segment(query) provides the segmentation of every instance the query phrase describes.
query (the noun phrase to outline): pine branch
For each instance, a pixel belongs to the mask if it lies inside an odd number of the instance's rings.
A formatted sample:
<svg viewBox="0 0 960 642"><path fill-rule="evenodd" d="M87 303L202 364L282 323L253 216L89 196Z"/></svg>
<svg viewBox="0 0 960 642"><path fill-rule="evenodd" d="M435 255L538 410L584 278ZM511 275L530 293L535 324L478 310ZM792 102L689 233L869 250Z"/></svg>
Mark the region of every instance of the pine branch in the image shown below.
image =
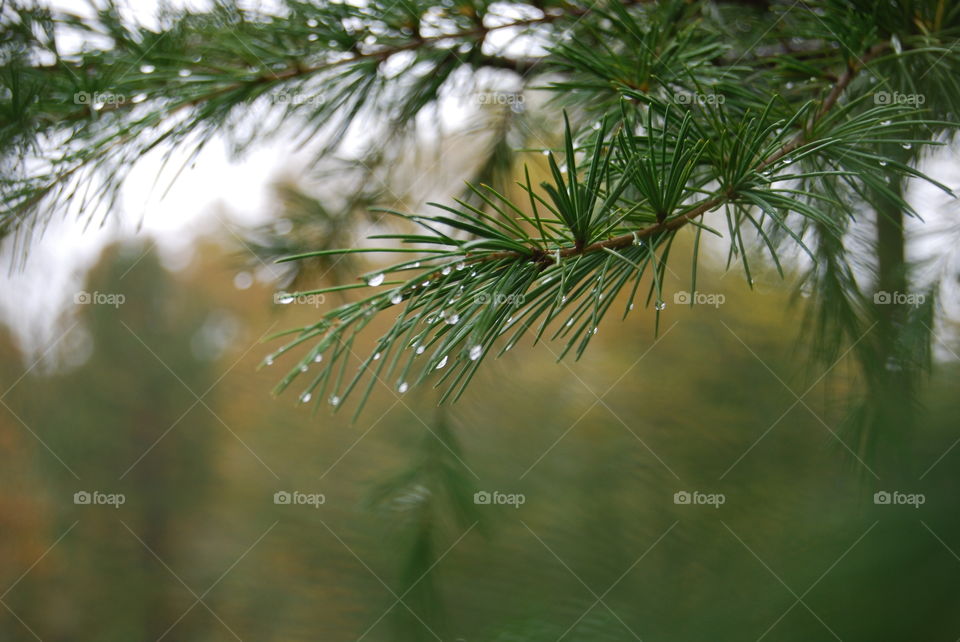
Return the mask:
<svg viewBox="0 0 960 642"><path fill-rule="evenodd" d="M543 185L549 200L524 184L531 201L528 213L492 189L475 189L491 213L458 201L459 209L436 205L455 216L418 216L389 212L421 224L428 235L397 234L374 237L437 247L426 251L427 259L406 261L369 275L356 288L390 288L331 311L318 324L293 331L297 338L268 359L268 363L311 338L320 340L276 388L279 393L321 359L326 363L300 396L302 401L323 397L329 388L331 405L339 407L370 370L357 413L376 382L398 373L395 388L400 392L442 370L436 385L444 387L442 400L459 397L497 338L514 329L501 353L530 330L538 342L551 322L566 314L566 319L552 337L568 339L560 358L573 349L580 357L620 289L632 283L631 300L648 268L652 278L646 303L655 300L658 316L663 307L661 283L675 232L691 223L709 231L698 219L721 206L743 212L731 220L731 241L744 250L740 226L745 222L765 234L746 208L757 207L790 234L777 210L791 211L831 228L831 218L803 201L799 192L773 187L774 182L845 174L834 171L770 175L793 162L840 145L854 145L868 133L897 130L888 117L901 114L899 107L873 108L855 124L825 128L834 111L850 112L858 103L838 100L864 67L887 47L878 44L866 52L860 65L849 64L820 104L809 102L787 121L770 121L771 102L760 115L744 114L739 125L727 123L718 140L687 111L681 118L648 95L639 95L648 104L647 141L639 147L626 111L614 141L607 142L603 125L585 154L588 166L578 168L573 133L567 128L564 172L549 153L552 181ZM342 379L357 336L372 317L402 303L405 307L351 379ZM720 189L675 214L672 210L700 189L691 187L719 178ZM693 180L683 163L723 163ZM381 248L307 253L286 261L324 254L393 251ZM625 221L656 219L656 223L624 229ZM467 241L440 231L445 226L467 235ZM800 131L781 141L791 123L797 123ZM413 277L386 281L412 271ZM655 111L663 124L653 121Z"/></svg>
<svg viewBox="0 0 960 642"><path fill-rule="evenodd" d="M356 52L349 57L314 65L295 64L287 68L226 84L214 91L200 95L175 107L174 112L187 107L194 107L230 92L253 86L273 84L302 78L366 61L382 62L400 53L429 48L450 41L483 40L488 34L502 30L549 24L561 19L581 17L592 11L593 7L581 8L570 7L563 10L547 10L539 17L520 19L494 26L481 25L455 33L426 36L419 35L402 44L387 46L365 53ZM524 74L534 68L538 61L506 58L502 56L483 55L476 58L477 66L487 66L512 69ZM95 111L100 114L127 109L135 104L128 99L107 105ZM95 114L89 105L84 105L81 109L63 116L62 120L74 120L88 118ZM39 66L35 70L62 74L64 62L57 65ZM648 2L651 0L621 0L627 6ZM76 72L88 71L82 65L72 68Z"/></svg>
<svg viewBox="0 0 960 642"><path fill-rule="evenodd" d="M107 7L92 20L5 8L4 40L0 121L0 162L12 169L1 181L3 231L20 231L40 213L74 202L82 208L113 199L126 169L154 148L198 150L213 137L251 124L249 138L232 140L238 149L286 127L292 146L323 138L322 156L334 152L359 114L383 125L357 163L381 167L399 159L386 148L408 143L418 116L458 81L459 69L504 68L520 74L521 93L535 71L580 126L567 125L562 151L548 153L549 178L535 188L527 174L520 204L484 185L430 216L389 212L424 229L383 235L386 248L340 249L325 244L262 244L265 254L287 246L294 260L332 261L365 252L418 254L365 277L367 282L314 291L364 295L324 315L317 323L284 334L295 339L277 355L312 341L312 347L280 385L281 390L323 358L325 365L304 392L304 401L331 392L334 404L386 377L399 390L438 374L445 398L461 395L482 360L502 337L507 350L522 336L566 340L561 355L583 352L619 292L629 293L625 317L638 295L661 312L666 265L679 230L694 226L694 277L701 232L722 235L705 223L707 213L722 210L729 235L729 258L740 257L749 282L748 248L755 243L783 275L778 244L794 244L812 256L830 259L823 279L842 295L858 296L846 247L827 243L860 219L857 205L883 194L908 216L914 212L877 174L930 179L915 168L918 150L954 128L960 105L960 86L955 79L960 14L924 3L888 3L864 13L862 3L814 2L798 12L773 2L730 30L728 16L743 17L735 3L621 0L592 4L520 3L509 13L484 0L442 8L429 2L314 3L285 0L276 15L246 13L227 1L202 14L180 9L163 14L161 32L126 23ZM548 39L547 55L530 60L488 50L490 32L509 30ZM345 377L358 335L377 314L389 311L398 316L354 377ZM56 42L57 24L87 35L108 34L113 46L62 56ZM937 97L921 109L874 100L879 86ZM506 194L489 167L510 167L508 136L498 131L497 157L475 163ZM76 94L110 90L127 97L77 105ZM262 107L270 120L242 121L251 106ZM95 185L90 201L81 194L83 181ZM54 55L57 64L38 64L39 55ZM888 151L913 148L906 156Z"/></svg>
<svg viewBox="0 0 960 642"><path fill-rule="evenodd" d="M559 257L564 258L594 252L619 249L630 246L640 239L645 239L661 233L676 231L692 221L739 197L735 191L728 191L705 200L673 218L583 247L570 246L559 248ZM890 46L885 42L873 46L855 65L852 61L838 79L816 113L807 125L807 130L799 133L775 152L757 162L753 169L757 173L761 172L800 148L810 142L810 133L836 104L840 97L856 76L869 62L877 57ZM530 255L507 251L484 256L482 260L497 260L513 258L520 258Z"/></svg>
<svg viewBox="0 0 960 642"><path fill-rule="evenodd" d="M564 20L575 21L591 13L593 5L538 8L537 15L491 25L484 23L483 4L449 20L458 30L422 35L418 23L430 6L401 5L413 30L396 23L377 37L352 34L341 23L342 18L375 22L398 5L387 5L382 16L365 14L376 9L341 5L306 7L292 2L290 16L246 21L241 10L225 5L205 14L178 13L164 33L121 23L119 15L104 9L92 23L72 16L50 16L14 6L12 20L4 26L11 35L11 79L6 88L12 95L12 109L0 114L0 155L7 158L37 153L49 136L66 139L66 147L44 154L41 165L51 170L41 175L18 171L0 184L4 209L0 210L0 231L7 235L35 222L43 203L48 203L44 216L65 204L66 182L85 169L105 181L98 191L107 200L114 198L127 164L162 144L172 150L192 136L195 151L217 133L229 131L229 119L238 120L243 109L275 89L291 85L293 93L311 95L305 106L274 100L269 109L284 112L283 120L305 116L307 133L327 126L329 143L322 153L333 151L354 118L368 108L391 114L392 129L400 130L437 97L443 83L459 66L504 68L524 75L535 69L538 61L482 53L481 47L489 34L509 30L523 30ZM114 49L62 56L55 41L39 40L31 26L38 21L46 25L60 22L87 34L109 33L116 39ZM382 76L383 63L403 53L413 53L435 71L413 86ZM178 44L200 43L205 56L183 56ZM36 53L56 55L56 64L35 64ZM84 153L84 149L120 148L118 155ZM114 96L102 105L94 100L99 91ZM457 55L456 43L470 44L469 54ZM306 83L323 81L325 87L304 91ZM301 9L321 17L303 21ZM231 46L221 50L213 46L220 40ZM273 38L265 24L282 35ZM27 86L34 96L19 96ZM629 6L645 0L623 0Z"/></svg>

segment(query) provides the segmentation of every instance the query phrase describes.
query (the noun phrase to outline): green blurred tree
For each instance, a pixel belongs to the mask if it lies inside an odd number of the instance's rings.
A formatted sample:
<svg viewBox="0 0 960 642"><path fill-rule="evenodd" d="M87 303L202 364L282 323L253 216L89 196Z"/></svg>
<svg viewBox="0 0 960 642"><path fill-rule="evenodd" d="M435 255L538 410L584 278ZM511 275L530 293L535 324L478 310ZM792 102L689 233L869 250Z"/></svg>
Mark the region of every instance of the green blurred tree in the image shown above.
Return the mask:
<svg viewBox="0 0 960 642"><path fill-rule="evenodd" d="M176 297L172 278L155 256L140 245L110 248L87 282L88 296L115 296L116 305L80 305L82 325L76 325L67 339L81 355L81 365L24 387L21 415L60 459L50 457L45 448L35 454L43 472L41 484L52 506L70 505L71 510L59 510L53 532L61 533L76 521L75 530L58 545L56 553L67 561L58 566L53 577L27 578L19 608L47 640L74 640L79 630L99 640L158 639L176 621L175 637L196 639L208 636L220 626L213 618L177 620L193 599L169 569L185 577L189 586L198 582L181 547L200 531L218 426L213 416L194 400L214 383L213 365L219 343L206 302L185 292ZM73 505L73 494L79 491L124 494L125 501L120 507ZM52 579L71 597L63 603L34 599ZM50 403L58 399L68 399L70 403Z"/></svg>

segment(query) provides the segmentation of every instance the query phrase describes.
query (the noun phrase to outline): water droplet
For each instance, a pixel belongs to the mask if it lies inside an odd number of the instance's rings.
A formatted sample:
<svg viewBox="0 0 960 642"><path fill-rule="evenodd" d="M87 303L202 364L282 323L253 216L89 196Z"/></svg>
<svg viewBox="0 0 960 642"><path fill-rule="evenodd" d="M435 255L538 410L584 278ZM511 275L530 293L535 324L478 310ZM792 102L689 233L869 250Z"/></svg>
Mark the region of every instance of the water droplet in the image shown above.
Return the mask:
<svg viewBox="0 0 960 642"><path fill-rule="evenodd" d="M367 278L367 284L372 287L375 287L380 285L384 282L385 276L383 273L378 273Z"/></svg>
<svg viewBox="0 0 960 642"><path fill-rule="evenodd" d="M375 361L380 359L381 358L381 354L382 353L378 352L373 355L373 360Z"/></svg>
<svg viewBox="0 0 960 642"><path fill-rule="evenodd" d="M421 286L425 288L429 286L430 285L430 281L428 280L421 283Z"/></svg>
<svg viewBox="0 0 960 642"><path fill-rule="evenodd" d="M447 364L448 358L447 356L444 356L438 363L436 367L437 370L442 369Z"/></svg>
<svg viewBox="0 0 960 642"><path fill-rule="evenodd" d="M253 276L248 272L243 271L236 274L233 281L234 287L239 290L245 290L252 286L254 281Z"/></svg>
<svg viewBox="0 0 960 642"><path fill-rule="evenodd" d="M549 155L550 151L548 150L542 150L541 153L542 155L547 156Z"/></svg>
<svg viewBox="0 0 960 642"><path fill-rule="evenodd" d="M304 364L299 367L300 372L307 372L308 370L308 365Z"/></svg>
<svg viewBox="0 0 960 642"><path fill-rule="evenodd" d="M277 302L283 305L291 304L295 299L295 297L287 293L283 293L277 298Z"/></svg>
<svg viewBox="0 0 960 642"><path fill-rule="evenodd" d="M481 345L476 345L471 347L469 351L469 357L471 361L475 361L482 355L483 349Z"/></svg>
<svg viewBox="0 0 960 642"><path fill-rule="evenodd" d="M423 353L425 351L425 347L423 346L418 346L415 351L418 355Z"/></svg>
<svg viewBox="0 0 960 642"><path fill-rule="evenodd" d="M900 146L904 149L906 149L908 150L912 148L912 144L910 143L904 143Z"/></svg>
<svg viewBox="0 0 960 642"><path fill-rule="evenodd" d="M451 325L458 323L459 319L459 315L455 313L451 315L446 319L447 323Z"/></svg>
<svg viewBox="0 0 960 642"><path fill-rule="evenodd" d="M888 126L892 124L892 121L890 120L885 120L881 122L882 127L883 126Z"/></svg>
<svg viewBox="0 0 960 642"><path fill-rule="evenodd" d="M449 266L450 265L446 266L441 270L441 274L444 275L449 275L453 269Z"/></svg>
<svg viewBox="0 0 960 642"><path fill-rule="evenodd" d="M400 304L403 300L403 296L401 292L397 291L391 296L390 300L391 304L395 305Z"/></svg>
<svg viewBox="0 0 960 642"><path fill-rule="evenodd" d="M596 335L598 331L598 327L594 327L592 330L592 334Z"/></svg>
<svg viewBox="0 0 960 642"><path fill-rule="evenodd" d="M323 356L322 354L318 354L313 358L314 362L318 363L322 361L323 360Z"/></svg>
<svg viewBox="0 0 960 642"><path fill-rule="evenodd" d="M507 319L507 323L508 325L513 323L514 322L514 318L515 317L511 316Z"/></svg>
<svg viewBox="0 0 960 642"><path fill-rule="evenodd" d="M409 385L405 382L401 382L398 386L398 392L401 394L405 393L409 388Z"/></svg>
<svg viewBox="0 0 960 642"><path fill-rule="evenodd" d="M662 300L658 300L655 305L656 310L660 311L666 308L666 304L667 303Z"/></svg>
<svg viewBox="0 0 960 642"><path fill-rule="evenodd" d="M630 303L628 307L629 310L633 310L634 308L634 304L632 303Z"/></svg>
<svg viewBox="0 0 960 642"><path fill-rule="evenodd" d="M461 262L456 265L456 269L457 271L461 271L466 268L466 264L463 262Z"/></svg>
<svg viewBox="0 0 960 642"><path fill-rule="evenodd" d="M141 103L145 101L147 98L147 94L143 93L139 93L132 97L131 102L135 104Z"/></svg>
<svg viewBox="0 0 960 642"><path fill-rule="evenodd" d="M887 161L883 160L879 161L879 166L884 167L888 165Z"/></svg>
<svg viewBox="0 0 960 642"><path fill-rule="evenodd" d="M339 396L335 395L331 395L329 399L329 403L330 405L335 407L339 405L341 400Z"/></svg>
<svg viewBox="0 0 960 642"><path fill-rule="evenodd" d="M314 42L318 40L320 35L316 34L309 34L307 38L308 40L309 41Z"/></svg>
<svg viewBox="0 0 960 642"><path fill-rule="evenodd" d="M265 365L269 366L273 364L274 362L274 356L272 355L268 355L264 360Z"/></svg>
<svg viewBox="0 0 960 642"><path fill-rule="evenodd" d="M143 64L145 65L141 65L139 69L141 73L148 74L153 73L155 70L155 66L148 64Z"/></svg>
<svg viewBox="0 0 960 642"><path fill-rule="evenodd" d="M894 50L898 55L902 54L902 44L899 38L896 34L893 34L891 38L891 43L893 46Z"/></svg>
<svg viewBox="0 0 960 642"><path fill-rule="evenodd" d="M306 391L302 393L300 397L300 401L303 403L309 402L312 397L312 396L311 392Z"/></svg>
<svg viewBox="0 0 960 642"><path fill-rule="evenodd" d="M178 75L181 77L188 77L191 75L191 71L187 69L183 69L179 70Z"/></svg>
<svg viewBox="0 0 960 642"><path fill-rule="evenodd" d="M573 320L572 318L568 320L565 325L568 327L573 325Z"/></svg>
<svg viewBox="0 0 960 642"><path fill-rule="evenodd" d="M421 262L419 261L417 261L413 263L411 267L414 268L419 268L421 264Z"/></svg>
<svg viewBox="0 0 960 642"><path fill-rule="evenodd" d="M307 26L313 28L314 28L318 26L318 21L315 19L311 18L306 21Z"/></svg>

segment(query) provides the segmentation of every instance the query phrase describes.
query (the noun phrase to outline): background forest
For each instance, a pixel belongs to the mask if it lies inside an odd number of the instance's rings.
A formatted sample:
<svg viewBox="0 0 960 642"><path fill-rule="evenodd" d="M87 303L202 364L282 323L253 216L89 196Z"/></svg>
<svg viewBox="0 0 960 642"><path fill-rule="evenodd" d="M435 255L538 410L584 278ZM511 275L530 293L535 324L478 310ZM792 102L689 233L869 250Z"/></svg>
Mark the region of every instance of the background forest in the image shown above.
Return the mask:
<svg viewBox="0 0 960 642"><path fill-rule="evenodd" d="M824 2L304 2L286 0L273 5L165 3L140 13L122 2L53 10L42 4L1 2L0 255L9 269L0 291L0 640L285 640L482 641L637 640L959 640L960 636L959 396L956 116L960 107L960 7L942 1ZM275 156L235 173L262 145ZM264 189L266 205L245 203L253 184Z"/></svg>

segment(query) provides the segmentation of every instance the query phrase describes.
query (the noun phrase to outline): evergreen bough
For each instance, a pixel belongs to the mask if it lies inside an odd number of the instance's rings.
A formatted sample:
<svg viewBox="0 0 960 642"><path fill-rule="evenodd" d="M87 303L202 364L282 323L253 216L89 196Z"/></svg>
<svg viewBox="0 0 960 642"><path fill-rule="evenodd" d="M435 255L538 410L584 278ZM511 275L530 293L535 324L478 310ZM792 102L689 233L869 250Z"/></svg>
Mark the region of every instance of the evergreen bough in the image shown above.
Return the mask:
<svg viewBox="0 0 960 642"><path fill-rule="evenodd" d="M360 206L400 220L395 232L373 236L378 247L304 247L291 255L285 242L275 257L284 262L328 261L365 252L384 265L353 283L293 294L358 293L311 324L282 334L289 342L267 360L293 359L279 390L297 383L302 399L339 406L358 396L357 412L378 380L401 393L429 379L442 389L442 400L460 396L484 359L501 354L526 335L563 341L559 356L582 354L614 303L623 318L640 302L663 314L663 279L678 236L690 235L693 293L703 234L724 238L751 286L758 259L784 274L784 252L799 248L811 265L798 287L810 294L805 322L819 359L828 366L850 352L865 373L856 423L868 427L893 408L904 414L929 359L941 273L919 281L904 258L904 218L919 216L904 197L906 180L917 177L950 192L918 168L926 148L951 142L960 108L960 6L941 0L767 2L583 1L490 2L483 0L324 2L283 1L273 14L252 12L223 0L207 13L165 8L154 29L132 21L114 3L100 2L93 17L80 17L14 1L3 4L0 229L23 245L58 212L107 213L130 166L152 149L200 151L214 136L227 136L237 152L274 135L295 147L313 143L320 159L334 155L357 122L375 129L372 144L353 160L345 210ZM386 207L370 184L403 157L422 125L417 118L463 87L462 78L491 71L513 97L466 192L417 214ZM560 149L548 149L549 178L539 185L524 171L518 199L508 196L518 134L553 114L564 135ZM924 307L871 305L873 292L921 289L927 295ZM358 336L381 314L390 322L371 352L357 355ZM537 111L515 107L533 89L553 95L550 108ZM60 40L68 33L88 42L80 52L63 53ZM868 233L869 243L847 242Z"/></svg>

